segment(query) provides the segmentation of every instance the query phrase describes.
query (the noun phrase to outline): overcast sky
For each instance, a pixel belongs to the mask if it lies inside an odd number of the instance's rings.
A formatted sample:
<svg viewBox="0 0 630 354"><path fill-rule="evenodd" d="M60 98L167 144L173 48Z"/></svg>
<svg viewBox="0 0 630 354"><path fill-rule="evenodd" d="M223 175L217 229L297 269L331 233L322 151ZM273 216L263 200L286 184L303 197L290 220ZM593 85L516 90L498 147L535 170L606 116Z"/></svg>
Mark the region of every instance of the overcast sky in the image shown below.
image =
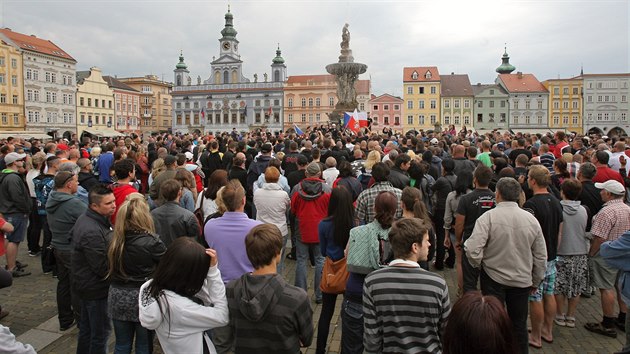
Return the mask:
<svg viewBox="0 0 630 354"><path fill-rule="evenodd" d="M630 8L628 0L564 1L560 0L502 1L470 0L455 1L317 0L231 0L231 5L245 76L253 80L253 73L268 73L279 42L290 75L325 74L325 66L338 60L342 28L345 22L350 23L351 47L356 61L368 64L368 71L361 78L372 78L372 93L402 95L402 71L405 66L438 66L441 74L457 73L468 74L472 84L494 82L505 42L512 62L519 71L534 74L540 80L578 75L583 64L585 73L630 72ZM106 75L131 76L155 74L172 83L174 66L182 49L192 77L209 78L212 56L218 56L220 32L223 28L228 1L204 0L100 0L0 0L0 26L53 41L78 61L77 71L98 65Z"/></svg>

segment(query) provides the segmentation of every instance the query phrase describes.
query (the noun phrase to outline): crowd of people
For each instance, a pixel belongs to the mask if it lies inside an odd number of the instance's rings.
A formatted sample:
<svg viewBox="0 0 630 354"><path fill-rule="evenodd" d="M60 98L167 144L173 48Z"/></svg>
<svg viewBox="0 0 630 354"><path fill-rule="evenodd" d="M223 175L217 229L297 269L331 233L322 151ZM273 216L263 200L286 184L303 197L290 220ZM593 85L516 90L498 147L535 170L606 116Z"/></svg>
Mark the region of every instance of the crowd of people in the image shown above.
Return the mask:
<svg viewBox="0 0 630 354"><path fill-rule="evenodd" d="M0 141L0 248L7 266L0 270L0 287L10 286L14 278L30 276L28 265L17 258L19 247L25 240L29 256L40 260L43 273L57 278L57 306L60 331L79 326L77 353L106 353L113 328L116 353L152 353L155 335L164 353L297 353L314 341L313 304L322 306L317 324L316 353L326 353L334 307L341 294L341 350L342 354L402 352L445 353L524 353L552 342L554 326L575 328L580 298L600 292L602 317L580 325L592 332L614 338L628 326L627 305L630 295L630 181L625 163L630 156L628 137L586 136L563 132L530 134L494 131L484 134L463 130L396 133L390 130L350 132L326 125L307 129L303 134L256 131L245 133L135 135L123 138L30 140L8 138ZM30 354L34 348L16 342L6 327L2 327L0 348ZM451 294L441 273L446 268L457 269L457 291ZM288 284L287 262L295 262L294 284ZM625 345L619 353L630 353L630 330ZM0 319L10 314L0 307Z"/></svg>

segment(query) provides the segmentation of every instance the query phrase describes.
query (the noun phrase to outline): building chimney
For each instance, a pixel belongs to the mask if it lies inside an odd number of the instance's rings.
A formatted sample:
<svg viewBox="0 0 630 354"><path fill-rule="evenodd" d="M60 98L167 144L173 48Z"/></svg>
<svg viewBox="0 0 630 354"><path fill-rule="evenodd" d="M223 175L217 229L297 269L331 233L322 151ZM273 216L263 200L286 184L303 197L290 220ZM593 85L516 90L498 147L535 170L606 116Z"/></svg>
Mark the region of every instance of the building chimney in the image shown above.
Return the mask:
<svg viewBox="0 0 630 354"><path fill-rule="evenodd" d="M29 35L32 37L37 38L34 34Z"/></svg>
<svg viewBox="0 0 630 354"><path fill-rule="evenodd" d="M518 73L517 71L517 75L518 79L522 79L523 77L523 73L519 71Z"/></svg>
<svg viewBox="0 0 630 354"><path fill-rule="evenodd" d="M454 72L451 72L451 75L454 75Z"/></svg>

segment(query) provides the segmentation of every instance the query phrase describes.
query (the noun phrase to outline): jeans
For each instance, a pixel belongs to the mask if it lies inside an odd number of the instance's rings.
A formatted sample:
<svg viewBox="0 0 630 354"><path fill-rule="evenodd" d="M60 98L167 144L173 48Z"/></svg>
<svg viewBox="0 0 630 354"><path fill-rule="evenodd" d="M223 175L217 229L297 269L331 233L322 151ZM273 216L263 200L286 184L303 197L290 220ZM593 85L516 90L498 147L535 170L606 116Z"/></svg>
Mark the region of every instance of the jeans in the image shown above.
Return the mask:
<svg viewBox="0 0 630 354"><path fill-rule="evenodd" d="M470 291L478 289L477 285L480 275L480 268L475 268L469 263L468 259L463 251L462 261L461 259L462 266L463 280L463 293Z"/></svg>
<svg viewBox="0 0 630 354"><path fill-rule="evenodd" d="M44 215L39 217L43 218L42 219L43 241L41 251L41 255L42 271L45 273L53 272L53 275L57 275L56 265L52 265L46 264L45 259L50 251L49 246L51 245L52 235L51 230L50 232L48 221L46 215Z"/></svg>
<svg viewBox="0 0 630 354"><path fill-rule="evenodd" d="M433 218L434 228L436 235L435 245L434 245L436 252L435 257L435 267L438 269L443 269L446 250L444 246L444 233L443 229L444 221L444 217L445 209L436 209Z"/></svg>
<svg viewBox="0 0 630 354"><path fill-rule="evenodd" d="M12 213L10 214L4 214L4 219L9 223L13 225L14 231L10 233L5 233L5 237L9 242L18 244L24 241L26 237L28 228L29 220L29 214L21 213Z"/></svg>
<svg viewBox="0 0 630 354"><path fill-rule="evenodd" d="M297 242L297 262L296 271L295 286L299 287L307 291L307 261L309 254L309 250L312 251L315 257L314 291L316 300L320 300L322 297L320 286L321 276L324 262L324 258L321 254L319 244L306 244L298 239Z"/></svg>
<svg viewBox="0 0 630 354"><path fill-rule="evenodd" d="M69 325L76 320L78 323L81 318L80 314L81 304L71 285L72 281L71 266L72 259L71 255L71 251L62 251L55 248L54 253L57 265L58 274L57 295L58 318L61 327Z"/></svg>
<svg viewBox="0 0 630 354"><path fill-rule="evenodd" d="M341 353L344 354L362 354L364 349L363 344L363 335L364 331L363 316L363 307L361 303L357 303L344 299L341 310L342 326Z"/></svg>
<svg viewBox="0 0 630 354"><path fill-rule="evenodd" d="M130 354L131 352L135 335L135 354L151 354L153 351L153 342L154 332L145 328L138 322L115 320L113 320L113 325L116 341L114 354Z"/></svg>
<svg viewBox="0 0 630 354"><path fill-rule="evenodd" d="M286 252L285 250L288 238L288 235L283 235L283 243L281 253L281 258L277 268L277 273L284 277L283 270L284 272L284 265Z"/></svg>
<svg viewBox="0 0 630 354"><path fill-rule="evenodd" d="M111 329L110 320L107 313L107 298L95 300L81 299L81 319L78 326L79 330L77 349L76 354L106 354L108 351L107 344Z"/></svg>
<svg viewBox="0 0 630 354"><path fill-rule="evenodd" d="M498 283L493 280L483 271L481 271L480 279L481 287L483 295L489 295L494 296L505 303L508 315L512 323L513 329L517 342L521 354L527 354L529 345L527 326L528 308L528 299L531 288L519 288L506 286Z"/></svg>
<svg viewBox="0 0 630 354"><path fill-rule="evenodd" d="M36 198L32 198L32 205L33 209L29 215L29 224L27 232L27 239L28 249L31 253L35 253L40 252L41 248L39 244L41 236L42 226L42 217L38 214Z"/></svg>
<svg viewBox="0 0 630 354"><path fill-rule="evenodd" d="M329 332L329 328L332 317L334 313L335 306L337 297L337 294L322 293L322 300L323 300L320 317L318 322L316 354L324 354L326 351L326 346Z"/></svg>

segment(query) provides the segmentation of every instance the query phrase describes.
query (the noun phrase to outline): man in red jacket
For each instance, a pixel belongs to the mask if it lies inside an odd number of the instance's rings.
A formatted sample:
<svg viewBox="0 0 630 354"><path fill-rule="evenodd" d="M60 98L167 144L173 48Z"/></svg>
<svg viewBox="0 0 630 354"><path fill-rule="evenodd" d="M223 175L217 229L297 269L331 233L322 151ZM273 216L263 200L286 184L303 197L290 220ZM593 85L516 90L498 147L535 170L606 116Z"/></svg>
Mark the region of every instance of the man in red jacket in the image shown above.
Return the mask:
<svg viewBox="0 0 630 354"><path fill-rule="evenodd" d="M306 266L309 250L313 253L315 260L315 271L314 282L315 300L318 304L322 302L322 296L320 288L321 275L324 261L319 248L318 225L321 220L327 216L329 202L331 189L321 178L321 170L318 163L312 162L307 166L305 174L306 178L301 181L294 189L291 200L291 211L296 216L297 222L296 234L297 252L297 261L295 285L307 291L307 270Z"/></svg>

